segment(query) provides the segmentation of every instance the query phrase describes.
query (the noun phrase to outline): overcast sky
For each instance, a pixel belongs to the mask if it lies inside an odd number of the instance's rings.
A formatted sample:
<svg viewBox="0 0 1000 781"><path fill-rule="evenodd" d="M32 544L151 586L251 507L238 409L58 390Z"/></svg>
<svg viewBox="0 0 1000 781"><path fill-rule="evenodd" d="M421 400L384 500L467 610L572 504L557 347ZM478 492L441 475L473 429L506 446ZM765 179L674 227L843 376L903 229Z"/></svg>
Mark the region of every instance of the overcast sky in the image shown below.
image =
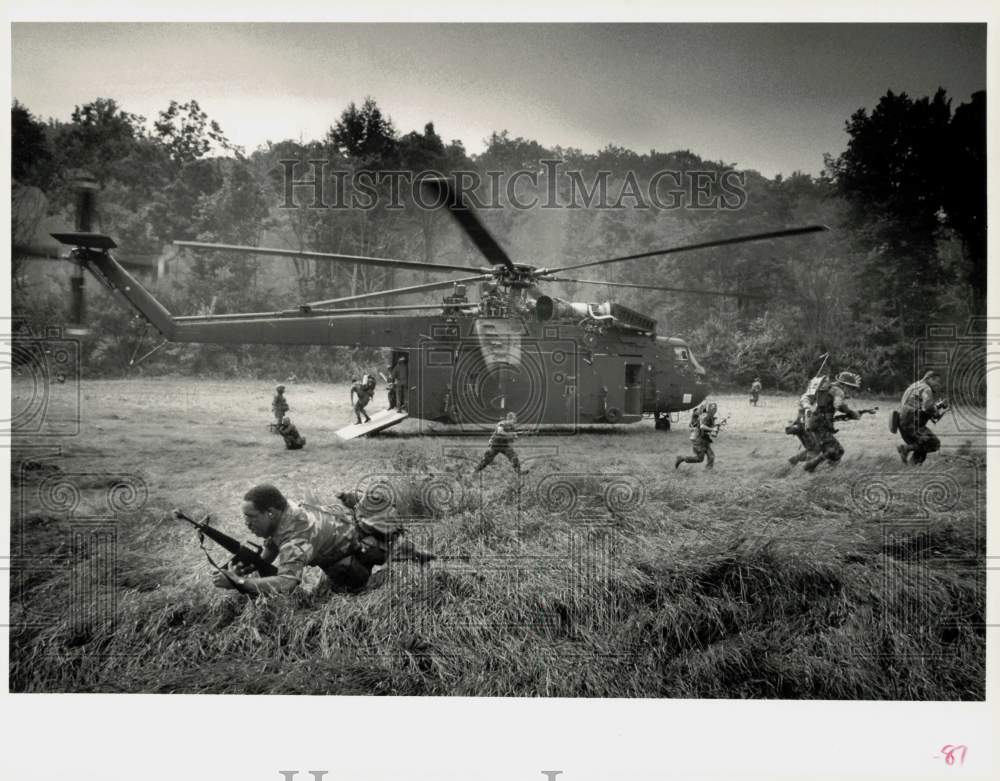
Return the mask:
<svg viewBox="0 0 1000 781"><path fill-rule="evenodd" d="M152 118L172 100L196 99L232 140L250 151L267 140L321 138L347 104L372 95L403 133L433 121L444 139L461 139L470 153L481 152L489 132L502 129L543 143L594 151L610 143L639 151L688 149L704 157L773 174L821 171L824 152L839 153L845 146L844 122L858 107L870 107L889 89L924 96L943 86L957 105L985 85L985 25L912 24L908 25L653 25L360 25L304 24L14 24L12 30L13 96L42 118L68 119L74 106L101 97L114 97L126 110Z"/></svg>

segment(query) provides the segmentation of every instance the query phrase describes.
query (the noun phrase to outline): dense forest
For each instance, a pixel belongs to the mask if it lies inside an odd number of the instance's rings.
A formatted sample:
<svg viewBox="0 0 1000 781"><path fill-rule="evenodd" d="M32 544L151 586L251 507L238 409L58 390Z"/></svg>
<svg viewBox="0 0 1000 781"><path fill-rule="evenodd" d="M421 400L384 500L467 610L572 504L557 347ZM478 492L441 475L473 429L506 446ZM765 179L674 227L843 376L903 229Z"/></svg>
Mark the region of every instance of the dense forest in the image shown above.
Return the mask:
<svg viewBox="0 0 1000 781"><path fill-rule="evenodd" d="M443 212L417 208L404 187L401 208L394 208L388 182L378 182L371 208L318 208L300 187L290 200L283 175L297 159L296 177L308 178L310 160L328 160L329 170L351 174L386 171L479 171L488 189L488 172L540 172L537 183L523 176L522 196L570 186L572 176L546 181L553 160L584 183L604 181L613 199L576 208L486 209L482 219L516 262L555 266L800 224L823 223L832 231L813 236L732 246L601 267L590 279L741 292L748 297L729 298L554 282L546 292L572 300L615 300L656 317L660 333L685 336L718 386L745 385L758 374L770 388L798 389L821 353L831 351L834 367L859 371L872 391L895 392L914 375L914 345L930 324L955 324L963 334L971 318L986 314L986 95L981 91L956 107L942 89L932 98L887 92L872 108L860 108L845 121L848 143L842 154L825 158L823 174L767 177L685 151L640 153L613 145L591 154L494 132L480 155L470 155L459 141L445 142L430 122L419 132L400 133L387 113L370 98L331 115L331 128L320 141L275 141L249 153L235 146L195 101L170 103L151 123L105 97L75 108L70 121L44 120L16 101L12 107L12 315L23 323L64 323L68 320L69 272L31 255L41 220L61 215L72 227L72 179L83 169L100 182L100 229L117 239L121 256L165 257L170 272L149 285L174 314L275 310L313 300L428 281L412 272L238 255L182 255L171 243L176 238L483 266L482 259ZM270 378L345 379L374 357L344 348L289 349L266 346L167 345L136 366L137 345L156 343L132 311L88 279L89 333L80 341L85 377L170 373ZM692 193L707 176L709 202L723 174L736 174L745 194L734 208L704 208L687 197L667 208L653 207L640 196L660 171L676 172L677 191ZM35 263L45 263L45 274L30 273ZM432 300L411 296L391 303Z"/></svg>

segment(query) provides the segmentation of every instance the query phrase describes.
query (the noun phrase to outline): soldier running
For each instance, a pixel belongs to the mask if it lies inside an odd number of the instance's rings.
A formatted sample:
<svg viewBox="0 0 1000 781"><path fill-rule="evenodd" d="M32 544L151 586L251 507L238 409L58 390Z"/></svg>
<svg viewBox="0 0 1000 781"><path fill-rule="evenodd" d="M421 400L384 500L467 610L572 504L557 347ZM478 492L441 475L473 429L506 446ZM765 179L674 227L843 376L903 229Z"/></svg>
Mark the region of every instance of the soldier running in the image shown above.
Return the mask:
<svg viewBox="0 0 1000 781"><path fill-rule="evenodd" d="M757 406L760 394L762 390L762 384L760 378L756 377L751 385L750 392L750 405Z"/></svg>
<svg viewBox="0 0 1000 781"><path fill-rule="evenodd" d="M799 398L796 418L785 429L786 434L795 435L801 445L801 450L795 455L788 459L789 463L794 465L812 458L819 454L820 450L817 439L813 433L806 430L806 421L808 416L814 408L814 397L808 390Z"/></svg>
<svg viewBox="0 0 1000 781"><path fill-rule="evenodd" d="M941 376L933 370L926 372L920 380L911 384L903 393L895 422L898 428L898 432L905 442L896 448L903 462L919 466L925 461L927 454L940 450L940 439L926 427L928 423L940 420L947 408L947 401L935 402L935 393L941 387Z"/></svg>
<svg viewBox="0 0 1000 781"><path fill-rule="evenodd" d="M840 413L845 419L856 420L860 418L860 414L849 406L846 401L848 397L847 388L859 388L862 380L858 374L844 371L838 374L832 382L824 379L819 383L811 406L805 410L805 430L813 435L815 440L816 454L811 456L804 465L805 471L812 472L824 461L838 463L844 454L844 449L835 436L834 419L835 414Z"/></svg>
<svg viewBox="0 0 1000 781"><path fill-rule="evenodd" d="M715 418L717 410L717 404L711 401L707 405L698 408L700 412L690 435L694 456L676 456L675 461L675 470L683 463L701 463L707 459L706 469L714 468L715 457L712 445L713 437L718 435L721 424L717 424Z"/></svg>
<svg viewBox="0 0 1000 781"><path fill-rule="evenodd" d="M284 395L285 385L277 385L276 392L272 400L272 412L275 417L276 423L280 424L283 418L290 409L289 405Z"/></svg>
<svg viewBox="0 0 1000 781"><path fill-rule="evenodd" d="M499 453L504 455L510 462L517 473L522 475L528 472L521 469L518 457L511 446L518 435L516 429L517 418L515 412L509 412L505 418L499 421L490 439L488 447L481 460L474 471L479 472L491 463Z"/></svg>
<svg viewBox="0 0 1000 781"><path fill-rule="evenodd" d="M293 450L302 449L306 443L306 439L301 436L296 426L290 420L289 416L284 416L277 428L277 432L284 440L286 449Z"/></svg>
<svg viewBox="0 0 1000 781"><path fill-rule="evenodd" d="M305 566L321 567L333 591L357 592L367 587L373 567L385 564L394 556L406 556L422 564L434 558L431 554L418 550L411 543L399 539L404 530L397 522L384 522L392 516L392 511L379 515L382 520L361 518L355 506L313 507L289 502L275 486L265 484L254 486L244 497L242 511L246 525L253 534L265 539L262 559L277 566L277 574L269 577L246 577L251 569L238 565L218 571L213 583L220 588L237 590L250 595L288 594L300 584Z"/></svg>
<svg viewBox="0 0 1000 781"><path fill-rule="evenodd" d="M356 423L360 425L362 422L369 423L371 419L366 412L365 408L370 401L373 388L368 375L364 375L361 381L355 381L351 387L350 392L352 407L356 417ZM363 414L364 421L361 420Z"/></svg>

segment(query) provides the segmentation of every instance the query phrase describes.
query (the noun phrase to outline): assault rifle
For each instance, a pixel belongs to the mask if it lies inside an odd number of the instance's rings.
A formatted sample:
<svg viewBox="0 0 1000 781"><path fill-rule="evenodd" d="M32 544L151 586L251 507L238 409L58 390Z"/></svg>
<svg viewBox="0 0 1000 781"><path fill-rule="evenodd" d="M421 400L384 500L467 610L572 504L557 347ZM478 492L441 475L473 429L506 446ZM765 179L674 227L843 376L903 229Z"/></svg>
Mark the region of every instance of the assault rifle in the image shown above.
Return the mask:
<svg viewBox="0 0 1000 781"><path fill-rule="evenodd" d="M877 413L879 406L868 409L855 410L860 417L869 414L873 415ZM838 414L833 417L833 421L840 421L851 420L851 418L845 414Z"/></svg>
<svg viewBox="0 0 1000 781"><path fill-rule="evenodd" d="M210 515L206 515L202 522L197 522L178 509L173 509L172 514L176 519L185 521L193 525L198 531L198 539L204 551L204 537L208 537L233 555L226 568L221 567L212 560L211 556L205 551L208 561L217 569L225 569L237 562L257 572L263 577L275 576L278 572L277 567L263 559L261 555L262 547L253 543L242 543L210 525Z"/></svg>

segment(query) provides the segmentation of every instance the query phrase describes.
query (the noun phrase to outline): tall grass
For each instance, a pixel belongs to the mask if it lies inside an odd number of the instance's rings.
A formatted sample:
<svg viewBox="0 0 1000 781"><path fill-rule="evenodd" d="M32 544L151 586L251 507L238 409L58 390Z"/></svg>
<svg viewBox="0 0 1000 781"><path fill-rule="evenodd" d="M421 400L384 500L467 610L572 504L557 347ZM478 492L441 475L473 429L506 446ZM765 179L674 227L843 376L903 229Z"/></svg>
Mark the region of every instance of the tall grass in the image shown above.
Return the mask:
<svg viewBox="0 0 1000 781"><path fill-rule="evenodd" d="M113 618L79 616L70 609L72 585L102 570L65 549L70 518L33 511L14 520L13 545L25 553L12 620L10 683L12 691L85 691L434 695L976 700L984 698L984 493L974 460L944 457L935 471L961 489L936 512L919 496L923 477L917 470L890 478L900 498L891 518L852 499L850 487L876 471L894 472L889 457L856 458L811 477L749 459L734 477L665 473L661 458L626 453L617 459L644 488L642 499L622 511L601 492L606 479L596 469L576 482L577 502L571 512L557 512L538 498L541 482L571 465L556 459L536 465L529 479L518 483L504 464L479 479L451 472L457 489L446 512L436 511L419 474L444 474L440 457L418 440L377 451L398 472L412 476L394 482L395 499L416 543L432 545L442 559L427 567L397 563L377 576L380 586L355 597L329 593L314 572L291 598L252 600L212 588L209 569L189 532L166 517L178 497L153 491L141 512L119 516L115 578L89 583L114 599ZM332 488L316 480L307 499L332 502ZM576 459L606 466L616 460L598 449Z"/></svg>

